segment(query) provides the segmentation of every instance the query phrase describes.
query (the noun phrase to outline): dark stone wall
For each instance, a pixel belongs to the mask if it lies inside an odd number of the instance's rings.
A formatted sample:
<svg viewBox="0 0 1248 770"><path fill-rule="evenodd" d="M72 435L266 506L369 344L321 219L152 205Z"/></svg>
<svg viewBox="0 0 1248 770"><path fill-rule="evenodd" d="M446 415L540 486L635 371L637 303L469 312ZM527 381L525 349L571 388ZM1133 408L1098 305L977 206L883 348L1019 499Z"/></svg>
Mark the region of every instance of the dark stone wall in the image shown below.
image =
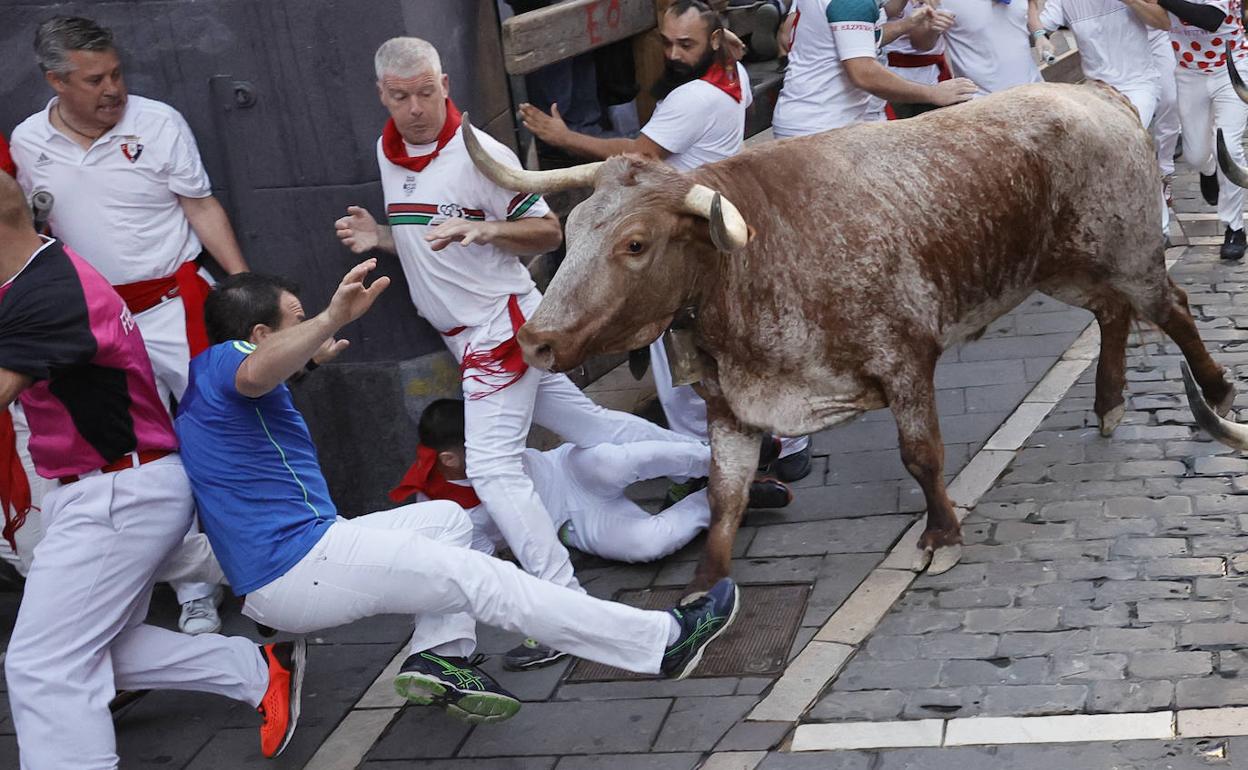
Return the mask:
<svg viewBox="0 0 1248 770"><path fill-rule="evenodd" d="M114 29L131 92L168 102L184 114L195 133L215 190L230 213L244 251L254 269L286 275L298 283L309 312L319 311L354 258L334 238L332 223L351 203L382 210L374 145L387 115L377 100L372 58L378 44L400 33L425 37L439 48L455 102L500 140L515 146L508 81L502 69L495 0L133 0L113 2L0 2L0 131L7 135L18 122L44 106L52 94L33 59L33 34L38 23L57 14L89 16ZM368 316L343 331L352 344L339 363L324 368L295 389L320 450L330 487L345 514L388 506L384 492L400 478L416 443L410 412L430 397L455 393L438 336L415 313L397 260L383 256L381 272L393 276L394 284ZM436 380L421 379L434 365L424 359L438 359Z"/></svg>

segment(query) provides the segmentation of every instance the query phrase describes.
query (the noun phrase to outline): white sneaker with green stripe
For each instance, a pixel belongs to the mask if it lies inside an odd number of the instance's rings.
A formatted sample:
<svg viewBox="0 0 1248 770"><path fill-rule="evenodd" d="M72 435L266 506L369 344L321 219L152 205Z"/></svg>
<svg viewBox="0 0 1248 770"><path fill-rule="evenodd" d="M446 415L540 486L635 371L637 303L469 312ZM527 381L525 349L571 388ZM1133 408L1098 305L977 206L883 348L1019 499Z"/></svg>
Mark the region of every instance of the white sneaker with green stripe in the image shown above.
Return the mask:
<svg viewBox="0 0 1248 770"><path fill-rule="evenodd" d="M448 714L471 723L490 723L503 721L515 715L521 707L521 702L503 688L488 674L477 666L485 659L481 654L472 658L439 655L426 651L407 657L394 681L396 692L410 702L421 705L436 705L444 707Z"/></svg>

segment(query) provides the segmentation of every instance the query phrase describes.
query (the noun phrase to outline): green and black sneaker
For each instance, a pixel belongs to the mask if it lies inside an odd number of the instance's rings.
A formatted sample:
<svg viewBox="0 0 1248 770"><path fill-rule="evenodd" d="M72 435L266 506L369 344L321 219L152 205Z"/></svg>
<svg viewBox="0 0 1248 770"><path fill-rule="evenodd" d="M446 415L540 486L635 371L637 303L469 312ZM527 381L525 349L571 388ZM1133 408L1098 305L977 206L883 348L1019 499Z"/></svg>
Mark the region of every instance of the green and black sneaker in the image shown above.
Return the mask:
<svg viewBox="0 0 1248 770"><path fill-rule="evenodd" d="M515 715L521 707L521 702L505 690L488 674L478 667L485 658L482 654L469 658L437 655L426 651L407 657L394 681L395 691L409 701L421 705L442 705L450 715L471 723L491 723L503 721Z"/></svg>
<svg viewBox="0 0 1248 770"><path fill-rule="evenodd" d="M739 590L732 578L722 578L708 592L691 602L668 611L680 625L680 635L665 651L661 665L661 672L666 678L683 679L692 673L700 661L707 645L721 635L729 626L735 618L739 604Z"/></svg>

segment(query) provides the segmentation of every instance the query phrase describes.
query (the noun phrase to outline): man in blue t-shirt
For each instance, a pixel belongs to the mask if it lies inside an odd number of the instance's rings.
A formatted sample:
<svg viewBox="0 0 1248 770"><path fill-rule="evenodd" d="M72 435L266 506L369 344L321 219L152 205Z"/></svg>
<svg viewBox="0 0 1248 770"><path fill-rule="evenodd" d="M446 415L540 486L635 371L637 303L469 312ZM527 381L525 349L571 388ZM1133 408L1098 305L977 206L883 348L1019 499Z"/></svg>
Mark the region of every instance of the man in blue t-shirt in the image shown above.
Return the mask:
<svg viewBox="0 0 1248 770"><path fill-rule="evenodd" d="M341 282L325 311L307 320L293 288L279 279L252 273L233 275L213 288L204 309L211 347L191 361L190 382L176 422L184 462L198 505L201 523L236 594L247 595L243 612L258 622L287 632L306 633L378 614L409 613L416 616L409 654L394 682L398 692L417 704L436 704L471 722L498 722L515 714L521 704L472 662L477 621L524 633L560 650L630 670L682 678L694 670L706 645L721 634L736 614L738 590L730 578L719 581L702 599L666 612L646 611L598 599L530 576L514 566L470 549L472 525L460 505L445 501L418 503L349 520L338 516L318 464L315 446L285 383L312 360L333 357L348 344L333 337L340 328L364 314L390 282L386 276L364 285L377 260L371 258L352 269Z"/></svg>

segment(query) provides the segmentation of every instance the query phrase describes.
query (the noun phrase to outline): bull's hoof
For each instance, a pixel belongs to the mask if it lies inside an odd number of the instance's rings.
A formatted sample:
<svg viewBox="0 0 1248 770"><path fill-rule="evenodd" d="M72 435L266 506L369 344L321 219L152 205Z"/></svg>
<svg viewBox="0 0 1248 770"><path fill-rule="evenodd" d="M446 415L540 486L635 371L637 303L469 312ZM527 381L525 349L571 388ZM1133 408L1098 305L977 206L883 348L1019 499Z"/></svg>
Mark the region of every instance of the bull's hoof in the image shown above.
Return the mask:
<svg viewBox="0 0 1248 770"><path fill-rule="evenodd" d="M945 573L958 564L962 555L962 544L955 544L949 546L941 547L932 552L931 559L925 571L929 575L937 575Z"/></svg>
<svg viewBox="0 0 1248 770"><path fill-rule="evenodd" d="M1114 431L1122 421L1125 414L1125 404L1119 404L1111 409L1103 415L1098 416L1099 428L1101 436L1108 437L1112 435Z"/></svg>
<svg viewBox="0 0 1248 770"><path fill-rule="evenodd" d="M1219 417L1226 417L1230 411L1234 403L1236 396L1236 389L1233 383L1228 382L1229 388L1228 392L1223 398L1214 408Z"/></svg>
<svg viewBox="0 0 1248 770"><path fill-rule="evenodd" d="M958 545L962 544L962 535L960 526L956 520L948 529L927 528L921 535L918 542L918 548L927 551L932 551L947 546Z"/></svg>

